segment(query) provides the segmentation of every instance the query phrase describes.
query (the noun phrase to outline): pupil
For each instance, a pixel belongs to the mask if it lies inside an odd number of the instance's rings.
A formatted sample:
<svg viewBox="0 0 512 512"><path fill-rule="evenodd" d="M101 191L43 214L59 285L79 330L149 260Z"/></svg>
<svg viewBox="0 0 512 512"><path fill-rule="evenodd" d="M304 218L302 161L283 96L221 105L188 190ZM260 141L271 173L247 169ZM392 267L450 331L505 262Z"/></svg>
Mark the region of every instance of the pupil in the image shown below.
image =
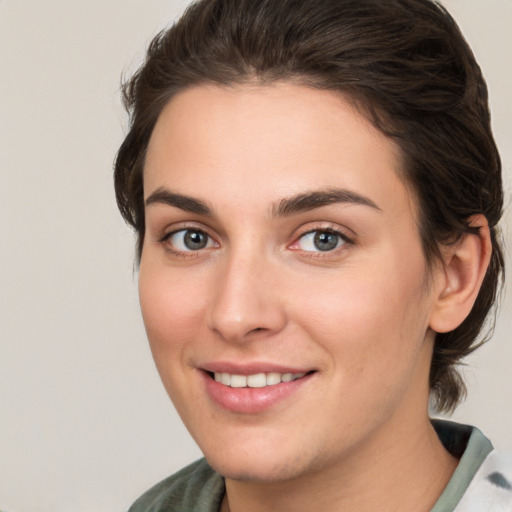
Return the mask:
<svg viewBox="0 0 512 512"><path fill-rule="evenodd" d="M315 246L318 250L323 251L327 251L332 250L336 248L338 243L338 237L336 234L328 232L319 232L315 234L314 241Z"/></svg>
<svg viewBox="0 0 512 512"><path fill-rule="evenodd" d="M205 247L207 243L207 238L205 234L199 231L187 231L184 238L184 242L187 248L192 250L196 250L201 249Z"/></svg>

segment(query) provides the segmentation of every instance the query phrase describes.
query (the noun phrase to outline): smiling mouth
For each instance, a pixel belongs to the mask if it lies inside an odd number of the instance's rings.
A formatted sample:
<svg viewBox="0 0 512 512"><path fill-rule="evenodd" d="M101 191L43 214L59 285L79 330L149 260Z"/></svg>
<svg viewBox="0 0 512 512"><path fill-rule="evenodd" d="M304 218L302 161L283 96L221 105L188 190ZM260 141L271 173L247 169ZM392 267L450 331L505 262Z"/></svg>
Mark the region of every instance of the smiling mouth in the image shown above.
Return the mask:
<svg viewBox="0 0 512 512"><path fill-rule="evenodd" d="M247 375L232 374L223 372L208 372L215 381L228 387L235 388L263 388L293 381L299 379L312 372L292 373L284 373L272 372Z"/></svg>
<svg viewBox="0 0 512 512"><path fill-rule="evenodd" d="M231 413L249 415L258 414L272 409L280 403L287 404L295 403L294 401L288 402L289 397L294 396L313 378L317 370L298 372L299 368L295 368L295 372L290 368L275 368L267 366L268 370L275 370L264 372L261 364L255 364L250 368L246 365L234 365L226 363L217 363L209 368L203 368L202 374L207 394L214 403L221 408Z"/></svg>

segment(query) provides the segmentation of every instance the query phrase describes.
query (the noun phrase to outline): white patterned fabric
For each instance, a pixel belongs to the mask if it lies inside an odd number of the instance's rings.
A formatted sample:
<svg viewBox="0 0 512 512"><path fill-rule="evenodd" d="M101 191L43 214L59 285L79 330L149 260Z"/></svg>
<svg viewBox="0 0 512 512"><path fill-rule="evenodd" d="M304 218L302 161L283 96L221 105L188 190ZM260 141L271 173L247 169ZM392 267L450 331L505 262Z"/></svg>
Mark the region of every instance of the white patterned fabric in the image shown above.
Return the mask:
<svg viewBox="0 0 512 512"><path fill-rule="evenodd" d="M503 453L493 450L487 457L478 470L462 498L453 512L512 512L512 453Z"/></svg>

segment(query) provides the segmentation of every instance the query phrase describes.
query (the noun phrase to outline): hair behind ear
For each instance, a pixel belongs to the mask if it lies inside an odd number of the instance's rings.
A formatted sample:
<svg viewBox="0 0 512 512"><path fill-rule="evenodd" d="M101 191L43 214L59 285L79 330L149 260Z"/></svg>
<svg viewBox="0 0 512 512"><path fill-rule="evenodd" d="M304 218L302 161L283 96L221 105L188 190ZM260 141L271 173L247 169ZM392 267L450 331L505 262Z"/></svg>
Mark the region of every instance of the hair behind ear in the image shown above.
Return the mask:
<svg viewBox="0 0 512 512"><path fill-rule="evenodd" d="M448 246L443 249L443 279L437 292L436 303L430 321L430 327L437 333L431 369L430 378L434 407L439 411L443 410L448 411L453 410L460 400L465 396L466 390L462 379L455 369L460 360L478 348L485 340L475 344L474 326L475 318L483 325L488 309L482 309L481 300L495 302L496 289L490 298L480 292L487 289L484 285L497 270L492 268L493 262L493 247L492 234L486 218L480 214L469 217L468 224L471 230L460 238L457 242ZM500 251L498 258L503 258Z"/></svg>

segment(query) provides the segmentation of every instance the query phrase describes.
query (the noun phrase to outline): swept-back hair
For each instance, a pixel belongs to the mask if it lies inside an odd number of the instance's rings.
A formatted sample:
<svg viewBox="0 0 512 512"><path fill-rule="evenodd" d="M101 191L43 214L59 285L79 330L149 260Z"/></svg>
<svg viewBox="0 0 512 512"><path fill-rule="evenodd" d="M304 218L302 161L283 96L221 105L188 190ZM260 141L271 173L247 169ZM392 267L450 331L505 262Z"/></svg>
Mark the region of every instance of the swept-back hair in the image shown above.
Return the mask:
<svg viewBox="0 0 512 512"><path fill-rule="evenodd" d="M118 205L123 217L136 230L138 259L143 249L145 226L143 195L143 172L146 150L155 124L163 108L175 94L197 84L210 83L225 85L284 81L339 93L354 104L379 129L396 142L401 150L403 179L413 189L420 216L420 231L425 257L430 268L441 261L440 246L458 242L465 234L478 232L478 227L470 226L468 220L473 214L484 214L489 224L493 250L490 264L474 307L464 322L452 332L437 334L430 374L430 386L437 411L453 409L465 393L464 384L456 368L461 359L481 344L484 322L498 295L504 264L497 228L503 205L500 158L491 132L487 88L475 58L453 19L438 2L426 0L202 0L192 4L178 22L155 37L148 48L145 64L123 86L124 101L130 116L130 129L118 153L115 164L115 186Z"/></svg>

